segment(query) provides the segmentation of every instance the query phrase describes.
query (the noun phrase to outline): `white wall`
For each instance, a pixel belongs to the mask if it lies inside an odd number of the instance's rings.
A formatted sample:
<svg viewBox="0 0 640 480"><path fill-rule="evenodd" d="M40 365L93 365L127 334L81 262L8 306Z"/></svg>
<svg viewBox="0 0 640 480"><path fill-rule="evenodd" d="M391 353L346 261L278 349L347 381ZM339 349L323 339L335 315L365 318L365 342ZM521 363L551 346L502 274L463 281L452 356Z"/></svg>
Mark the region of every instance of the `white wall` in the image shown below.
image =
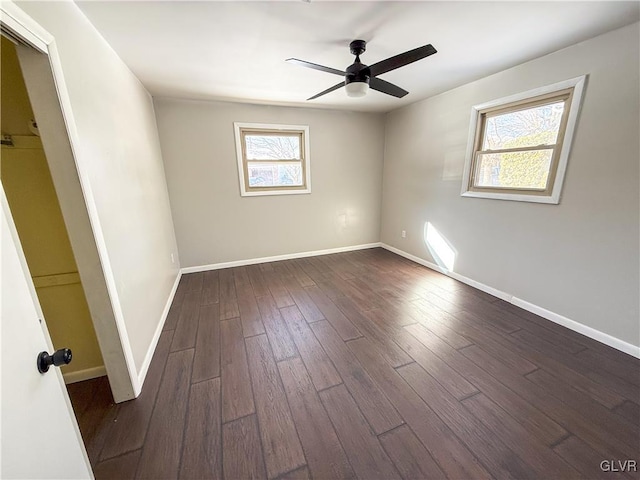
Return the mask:
<svg viewBox="0 0 640 480"><path fill-rule="evenodd" d="M423 230L426 222L431 222L457 251L455 272L635 345L640 345L639 301L639 102L639 27L636 23L387 114L381 241L428 261L434 261L425 245ZM578 76L589 75L560 204L549 205L460 197L461 180L471 109L473 105ZM400 238L401 229L407 229L408 238Z"/></svg>
<svg viewBox="0 0 640 480"><path fill-rule="evenodd" d="M154 99L181 265L186 267L363 244L379 241L380 217L380 197L384 135L384 119L383 115L314 109L276 107L220 102L191 101L159 98ZM310 126L310 146L311 194L250 197L240 197L233 122L249 122L306 125Z"/></svg>
<svg viewBox="0 0 640 480"><path fill-rule="evenodd" d="M76 6L73 2L18 2L19 6L55 38L79 139L76 151L78 167L88 180L97 212L97 219L106 247L102 261L108 263L115 283L115 291L110 292L114 310L122 312L137 374L141 371L150 350L167 301L178 272L178 264L172 264L169 254L177 252L152 101L150 95Z"/></svg>

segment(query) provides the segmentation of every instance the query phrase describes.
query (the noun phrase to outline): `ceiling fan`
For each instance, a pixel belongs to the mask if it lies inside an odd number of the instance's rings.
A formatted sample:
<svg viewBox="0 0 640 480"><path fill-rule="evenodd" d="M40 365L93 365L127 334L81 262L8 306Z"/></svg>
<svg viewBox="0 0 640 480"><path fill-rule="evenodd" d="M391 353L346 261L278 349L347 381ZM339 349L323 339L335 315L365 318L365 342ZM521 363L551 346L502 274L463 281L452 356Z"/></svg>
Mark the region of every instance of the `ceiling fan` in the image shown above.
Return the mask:
<svg viewBox="0 0 640 480"><path fill-rule="evenodd" d="M366 51L366 40L354 40L349 45L351 54L356 55L355 62L344 71L293 58L288 58L287 62L329 73L344 76L344 81L337 84L307 99L312 100L338 89L344 85L348 96L353 97L365 96L369 88L398 98L402 98L409 93L405 90L376 76L399 68L437 53L436 49L430 44L399 54L368 66L360 62L360 55Z"/></svg>

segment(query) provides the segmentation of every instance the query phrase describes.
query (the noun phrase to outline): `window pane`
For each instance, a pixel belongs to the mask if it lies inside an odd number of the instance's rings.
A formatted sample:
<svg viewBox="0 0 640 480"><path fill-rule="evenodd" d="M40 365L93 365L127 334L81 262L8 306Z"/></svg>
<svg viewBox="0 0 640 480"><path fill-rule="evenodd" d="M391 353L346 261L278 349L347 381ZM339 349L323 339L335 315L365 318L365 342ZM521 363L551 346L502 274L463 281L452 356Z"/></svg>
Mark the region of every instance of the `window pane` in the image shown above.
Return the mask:
<svg viewBox="0 0 640 480"><path fill-rule="evenodd" d="M300 135L270 135L248 134L244 136L245 142L247 160L297 160L301 159L300 150Z"/></svg>
<svg viewBox="0 0 640 480"><path fill-rule="evenodd" d="M302 164L262 165L259 163L248 163L249 187L264 187L287 186L303 186Z"/></svg>
<svg viewBox="0 0 640 480"><path fill-rule="evenodd" d="M552 149L545 149L520 152L478 154L477 167L474 183L475 186L484 187L538 189L545 189L547 183L553 151Z"/></svg>
<svg viewBox="0 0 640 480"><path fill-rule="evenodd" d="M552 145L556 143L565 103L563 100L552 104L538 106L495 116L487 116L485 123L484 136L482 150L491 150L544 145Z"/></svg>

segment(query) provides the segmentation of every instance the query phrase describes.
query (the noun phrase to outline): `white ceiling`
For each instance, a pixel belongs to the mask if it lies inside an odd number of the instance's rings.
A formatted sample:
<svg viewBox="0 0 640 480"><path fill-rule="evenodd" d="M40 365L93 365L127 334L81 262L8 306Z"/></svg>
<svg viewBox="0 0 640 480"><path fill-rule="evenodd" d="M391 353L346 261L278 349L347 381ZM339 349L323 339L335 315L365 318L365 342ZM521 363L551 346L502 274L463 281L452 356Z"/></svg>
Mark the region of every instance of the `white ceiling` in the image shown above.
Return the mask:
<svg viewBox="0 0 640 480"><path fill-rule="evenodd" d="M639 20L639 2L456 2L334 2L313 0L309 3L301 1L224 2L208 1L77 1L78 6L153 95L200 99L232 100L255 103L300 105L366 111L388 111L447 90ZM409 95L399 99L373 91L363 98L347 98L343 88L308 103L305 99L339 82L341 77L285 63L286 58L293 57L343 70L354 61L347 45L356 38L369 42L361 61L369 64L430 42L438 50L437 54L379 77L410 91Z"/></svg>

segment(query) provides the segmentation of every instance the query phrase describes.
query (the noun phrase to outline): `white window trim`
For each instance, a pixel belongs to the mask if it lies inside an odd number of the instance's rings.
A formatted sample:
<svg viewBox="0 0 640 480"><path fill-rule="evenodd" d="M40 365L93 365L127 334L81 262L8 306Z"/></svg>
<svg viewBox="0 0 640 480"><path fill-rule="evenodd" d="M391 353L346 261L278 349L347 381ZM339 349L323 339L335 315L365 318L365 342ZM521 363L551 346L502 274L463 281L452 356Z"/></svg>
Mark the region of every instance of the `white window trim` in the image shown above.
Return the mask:
<svg viewBox="0 0 640 480"><path fill-rule="evenodd" d="M571 79L510 96L505 97L472 107L471 117L461 193L463 197L487 198L492 199L552 204L559 203L573 137L575 130L580 109L582 96L586 80L586 75ZM481 111L487 109L523 100L560 91L568 88L574 88L564 138L562 144L553 188L550 195L528 195L524 194L475 191L470 191L470 179L473 163L475 140L476 133Z"/></svg>
<svg viewBox="0 0 640 480"><path fill-rule="evenodd" d="M241 196L255 196L307 194L311 193L309 132L309 127L302 125L293 125L252 123L234 122L235 139L239 181ZM304 131L304 146L304 160L305 179L306 188L302 189L288 189L284 186L282 190L276 189L272 189L261 191L247 191L245 186L244 169L241 129L262 129L274 131L280 130L284 132L291 131Z"/></svg>

